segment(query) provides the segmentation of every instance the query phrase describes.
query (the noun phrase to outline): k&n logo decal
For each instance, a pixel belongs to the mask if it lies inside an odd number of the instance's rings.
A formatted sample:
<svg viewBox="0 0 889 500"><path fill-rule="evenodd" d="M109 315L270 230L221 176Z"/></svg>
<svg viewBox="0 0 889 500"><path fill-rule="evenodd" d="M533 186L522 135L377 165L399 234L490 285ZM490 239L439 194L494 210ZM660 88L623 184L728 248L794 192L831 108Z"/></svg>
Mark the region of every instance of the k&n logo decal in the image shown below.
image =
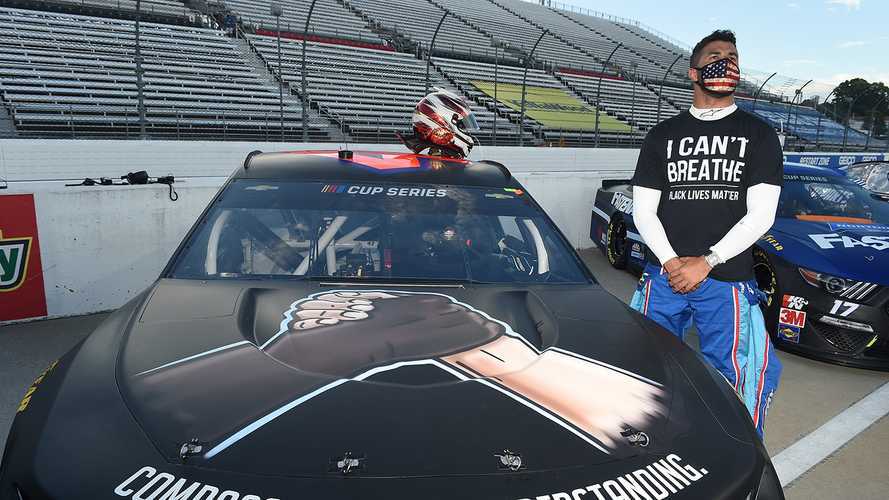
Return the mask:
<svg viewBox="0 0 889 500"><path fill-rule="evenodd" d="M2 231L0 229L0 293L13 291L19 288L25 280L30 253L32 238L14 238L4 239Z"/></svg>

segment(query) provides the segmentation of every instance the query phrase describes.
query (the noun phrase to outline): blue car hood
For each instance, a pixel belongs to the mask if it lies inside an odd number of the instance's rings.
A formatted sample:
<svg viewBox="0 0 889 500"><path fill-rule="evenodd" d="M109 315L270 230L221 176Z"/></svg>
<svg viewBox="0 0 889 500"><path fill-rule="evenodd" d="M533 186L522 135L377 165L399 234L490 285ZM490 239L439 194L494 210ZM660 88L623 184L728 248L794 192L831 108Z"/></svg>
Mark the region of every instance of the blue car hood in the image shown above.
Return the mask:
<svg viewBox="0 0 889 500"><path fill-rule="evenodd" d="M775 252L789 262L817 271L858 280L889 285L889 224L857 224L853 223L805 221L791 218L778 218L769 233L777 240L775 245L761 242L761 246L771 252Z"/></svg>

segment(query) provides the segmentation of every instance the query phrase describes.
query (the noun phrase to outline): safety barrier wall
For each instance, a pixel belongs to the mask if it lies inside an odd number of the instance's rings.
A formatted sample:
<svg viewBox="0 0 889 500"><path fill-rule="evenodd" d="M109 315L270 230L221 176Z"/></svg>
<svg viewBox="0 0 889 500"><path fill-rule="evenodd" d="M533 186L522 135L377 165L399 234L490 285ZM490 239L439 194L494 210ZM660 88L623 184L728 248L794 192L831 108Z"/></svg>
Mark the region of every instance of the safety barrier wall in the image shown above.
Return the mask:
<svg viewBox="0 0 889 500"><path fill-rule="evenodd" d="M4 140L0 142L0 177L8 180L10 188L0 191L0 206L5 195L28 194L33 196L40 250L40 266L24 280L43 280L46 316L55 317L90 313L117 308L153 282L181 239L233 169L240 168L246 153L253 150L271 151L331 148L332 144L286 144L276 143ZM627 149L480 147L473 151L472 159L489 159L504 162L551 216L576 248L592 247L588 234L594 193L604 179L628 179L632 174L638 151ZM89 178L115 178L137 170L146 170L152 176L175 175L178 201L171 201L165 185L66 187L65 184ZM354 150L404 151L398 145L349 145ZM10 318L1 314L17 307L9 302L0 306L0 321ZM17 300L15 293L0 293L0 302ZM24 236L7 232L3 238ZM0 213L0 232L5 219Z"/></svg>

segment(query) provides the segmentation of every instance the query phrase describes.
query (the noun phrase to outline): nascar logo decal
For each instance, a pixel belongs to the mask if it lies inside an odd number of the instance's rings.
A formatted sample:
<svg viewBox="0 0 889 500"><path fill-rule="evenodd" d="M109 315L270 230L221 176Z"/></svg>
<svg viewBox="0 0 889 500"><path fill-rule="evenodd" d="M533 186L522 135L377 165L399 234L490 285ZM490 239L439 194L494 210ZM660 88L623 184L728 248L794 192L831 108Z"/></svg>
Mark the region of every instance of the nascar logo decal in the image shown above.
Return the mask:
<svg viewBox="0 0 889 500"><path fill-rule="evenodd" d="M23 283L27 273L28 258L30 254L31 243L32 239L30 237L24 238L14 238L4 239L2 231L0 229L0 293L6 292L10 292L19 288Z"/></svg>

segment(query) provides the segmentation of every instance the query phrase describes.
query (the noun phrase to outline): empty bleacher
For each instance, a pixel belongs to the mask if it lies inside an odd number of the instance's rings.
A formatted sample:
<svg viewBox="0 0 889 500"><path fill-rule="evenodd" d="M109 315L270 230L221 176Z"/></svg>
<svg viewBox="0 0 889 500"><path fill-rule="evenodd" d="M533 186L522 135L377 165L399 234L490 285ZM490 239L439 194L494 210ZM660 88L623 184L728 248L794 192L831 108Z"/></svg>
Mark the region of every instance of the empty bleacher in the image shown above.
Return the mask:
<svg viewBox="0 0 889 500"><path fill-rule="evenodd" d="M19 136L136 138L139 132L134 26L132 21L0 8L0 96L12 115ZM261 77L240 51L236 43L218 31L180 26L142 23L141 49L144 74L144 105L147 121L146 134L156 138L254 138L280 135L278 87ZM284 105L285 131L289 137L298 137L301 130L301 107L289 99ZM329 137L320 124L312 128L312 136L320 140Z"/></svg>
<svg viewBox="0 0 889 500"><path fill-rule="evenodd" d="M430 45L437 26L446 11L437 5L426 0L391 0L384 2L376 0L345 0L353 7L382 27L407 38L427 49ZM476 58L480 56L491 58L495 57L492 38L471 26L460 18L449 14L442 25L436 40L434 49L436 54L458 54L463 57ZM515 55L505 54L500 50L499 55L505 59L515 59Z"/></svg>
<svg viewBox="0 0 889 500"><path fill-rule="evenodd" d="M628 81L612 77L602 77L601 82L601 92L599 96L600 108L604 111L625 121L642 131L646 131L657 123L658 100L662 101L660 119L665 119L678 113L679 109L668 102L659 99L657 94L640 82ZM595 103L600 83L600 77L574 74L569 72L560 71L556 74L582 95L588 102Z"/></svg>
<svg viewBox="0 0 889 500"><path fill-rule="evenodd" d="M509 118L511 122L518 123L522 113L514 107L507 106L502 98L496 101L488 94L478 88L473 82L493 82L495 78L495 68L493 64L478 62L470 62L445 58L433 58L434 64L447 78L474 101ZM577 128L567 129L540 124L527 115L527 110L523 124L525 128L537 131L539 140L541 133L544 139L548 137L569 144L593 143L591 132L594 126L594 121L577 124ZM534 92L536 88L548 88L557 89L579 98L551 74L540 70L529 69L527 78L528 92ZM497 68L496 77L498 84L520 86L523 80L524 68L502 65ZM613 139L618 130L626 129L626 124L603 111L600 116L600 132ZM595 109L587 100L588 108Z"/></svg>
<svg viewBox="0 0 889 500"><path fill-rule="evenodd" d="M341 127L353 140L375 142L396 142L395 132L409 133L411 128L411 115L416 104L425 94L426 64L409 54L331 44L307 42L307 65L308 99ZM301 59L302 41L282 40L282 67L277 66L276 38L252 35L249 39L273 68L297 91L301 88ZM486 143L493 127L494 114L477 104L473 109L482 131L479 138ZM498 125L498 142L506 144L517 141L518 128L501 119ZM460 93L431 69L430 86Z"/></svg>
<svg viewBox="0 0 889 500"><path fill-rule="evenodd" d="M271 11L272 4L280 4L284 10L280 20L281 30L296 33L303 33L310 5L308 0L224 0L225 6L237 15L242 22L258 28L275 29L277 20ZM316 0L307 33L317 35L337 38L361 40L384 44L384 40L370 29L361 17L336 0ZM219 5L219 0L211 0L211 3Z"/></svg>

